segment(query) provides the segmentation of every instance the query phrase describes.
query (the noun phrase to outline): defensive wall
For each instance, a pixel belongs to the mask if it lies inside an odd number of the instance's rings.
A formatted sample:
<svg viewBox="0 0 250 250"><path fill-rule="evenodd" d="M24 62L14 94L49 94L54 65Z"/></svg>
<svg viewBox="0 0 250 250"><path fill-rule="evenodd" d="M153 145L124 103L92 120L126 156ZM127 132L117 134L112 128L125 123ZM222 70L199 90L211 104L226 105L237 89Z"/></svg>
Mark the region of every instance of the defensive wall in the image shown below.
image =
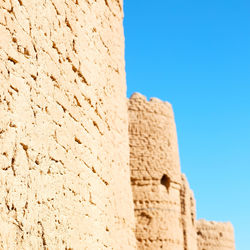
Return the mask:
<svg viewBox="0 0 250 250"><path fill-rule="evenodd" d="M204 221L196 221L195 199L185 176L181 173L175 124L173 112L171 105L154 98L149 101L137 92L127 101L125 75L123 21L123 0L43 0L39 1L27 0L0 0L0 7L0 249L118 249L219 250L234 250L233 229L231 225Z"/></svg>

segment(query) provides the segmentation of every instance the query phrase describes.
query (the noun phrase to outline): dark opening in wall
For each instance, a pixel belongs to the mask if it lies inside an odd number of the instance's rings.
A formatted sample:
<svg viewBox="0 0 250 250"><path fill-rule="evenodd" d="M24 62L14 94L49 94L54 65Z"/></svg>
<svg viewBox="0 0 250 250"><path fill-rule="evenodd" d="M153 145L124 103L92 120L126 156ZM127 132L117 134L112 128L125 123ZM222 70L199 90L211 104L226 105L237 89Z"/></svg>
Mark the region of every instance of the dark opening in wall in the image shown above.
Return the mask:
<svg viewBox="0 0 250 250"><path fill-rule="evenodd" d="M165 174L164 174L161 179L161 184L165 186L168 192L169 192L170 185L171 181L169 177Z"/></svg>
<svg viewBox="0 0 250 250"><path fill-rule="evenodd" d="M191 212L192 225L194 226L194 222L195 222L194 218L194 214Z"/></svg>
<svg viewBox="0 0 250 250"><path fill-rule="evenodd" d="M202 236L202 235L201 231L198 231L197 234L198 236Z"/></svg>

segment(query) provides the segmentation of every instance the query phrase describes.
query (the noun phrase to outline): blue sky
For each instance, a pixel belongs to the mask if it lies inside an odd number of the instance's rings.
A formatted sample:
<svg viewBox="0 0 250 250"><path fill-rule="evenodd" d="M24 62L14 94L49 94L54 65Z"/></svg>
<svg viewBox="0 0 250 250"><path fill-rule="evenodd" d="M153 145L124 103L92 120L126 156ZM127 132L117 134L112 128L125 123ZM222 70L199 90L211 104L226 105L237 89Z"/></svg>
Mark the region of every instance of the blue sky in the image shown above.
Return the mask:
<svg viewBox="0 0 250 250"><path fill-rule="evenodd" d="M128 97L134 92L140 92L148 97L156 97L171 102L174 108L177 126L182 170L188 177L191 187L195 193L197 204L197 217L221 221L231 221L235 227L236 243L236 250L250 250L250 244L250 101L250 0L232 0L188 1L180 0L138 1L124 0L125 16L124 22L126 45L126 65L128 92Z"/></svg>

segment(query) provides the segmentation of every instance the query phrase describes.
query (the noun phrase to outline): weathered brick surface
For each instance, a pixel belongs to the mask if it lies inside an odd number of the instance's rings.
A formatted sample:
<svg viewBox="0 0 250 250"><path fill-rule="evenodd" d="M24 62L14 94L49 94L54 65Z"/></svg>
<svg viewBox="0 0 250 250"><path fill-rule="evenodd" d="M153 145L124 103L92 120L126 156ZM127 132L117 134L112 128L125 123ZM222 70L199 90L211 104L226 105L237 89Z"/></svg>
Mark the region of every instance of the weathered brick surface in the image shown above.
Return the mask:
<svg viewBox="0 0 250 250"><path fill-rule="evenodd" d="M234 250L233 227L229 224L201 221L196 222L195 200L185 176L181 174L174 117L171 105L154 98L149 101L141 94L134 94L127 103L124 64L123 11L123 0L0 0L0 249L136 249L197 250ZM130 169L129 166L129 146L130 148Z"/></svg>
<svg viewBox="0 0 250 250"><path fill-rule="evenodd" d="M235 249L234 236L234 232L233 227L231 223L224 223L209 221L202 220L198 220L196 224L197 224L197 240L198 250L233 250Z"/></svg>
<svg viewBox="0 0 250 250"><path fill-rule="evenodd" d="M34 1L30 0L0 0L0 194L0 249L135 249L135 243L133 230L134 222L132 196L130 188L127 119L126 93L124 63L124 44L122 23L123 17L121 1L65 0Z"/></svg>

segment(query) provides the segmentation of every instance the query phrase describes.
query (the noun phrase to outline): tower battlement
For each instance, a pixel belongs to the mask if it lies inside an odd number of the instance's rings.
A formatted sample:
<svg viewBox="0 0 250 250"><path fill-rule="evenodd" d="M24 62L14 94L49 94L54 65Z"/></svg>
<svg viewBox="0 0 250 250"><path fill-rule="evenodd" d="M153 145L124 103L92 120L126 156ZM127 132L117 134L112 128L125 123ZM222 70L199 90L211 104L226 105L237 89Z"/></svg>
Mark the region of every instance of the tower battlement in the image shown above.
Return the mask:
<svg viewBox="0 0 250 250"><path fill-rule="evenodd" d="M131 96L128 102L129 124L130 152L131 177L132 183L136 181L144 182L148 181L160 183L161 178L165 175L170 181L172 185L180 185L181 181L180 163L179 158L177 136L173 110L171 104L167 102L164 102L156 98L151 98L149 102L143 95L136 93Z"/></svg>

